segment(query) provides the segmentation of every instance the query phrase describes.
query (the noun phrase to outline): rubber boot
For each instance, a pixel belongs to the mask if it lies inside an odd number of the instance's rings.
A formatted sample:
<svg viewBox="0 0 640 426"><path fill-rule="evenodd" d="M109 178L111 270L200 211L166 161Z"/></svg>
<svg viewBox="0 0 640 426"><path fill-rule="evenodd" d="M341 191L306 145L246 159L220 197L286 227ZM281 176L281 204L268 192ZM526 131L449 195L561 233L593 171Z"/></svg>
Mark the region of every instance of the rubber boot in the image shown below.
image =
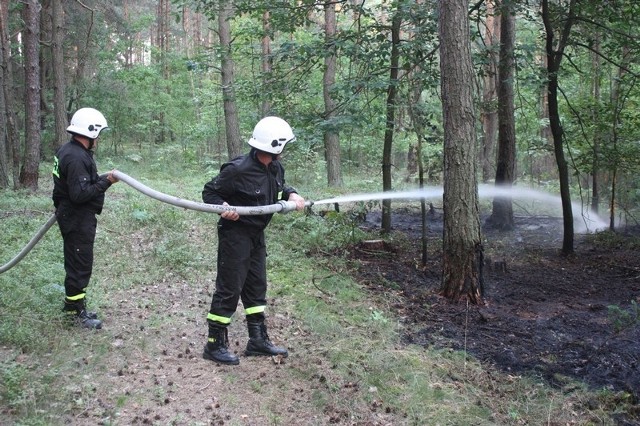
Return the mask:
<svg viewBox="0 0 640 426"><path fill-rule="evenodd" d="M245 352L247 356L279 356L287 357L288 353L287 349L273 345L269 338L266 325L262 322L258 322L248 321L247 323L249 335L249 340Z"/></svg>
<svg viewBox="0 0 640 426"><path fill-rule="evenodd" d="M209 324L209 331L208 342L204 348L203 357L204 359L214 361L222 364L233 365L239 365L239 358L232 353L228 351L228 332L226 327L221 327Z"/></svg>
<svg viewBox="0 0 640 426"><path fill-rule="evenodd" d="M98 316L96 312L86 311L85 304L86 306L86 300L79 302L70 302L65 299L65 302L63 308L63 312L76 311L78 312L84 309L86 312L86 316L91 319L98 319ZM80 308L78 311L78 306Z"/></svg>
<svg viewBox="0 0 640 426"><path fill-rule="evenodd" d="M76 325L89 329L102 329L102 322L97 318L97 314L92 312L90 313L86 311L84 300L72 302L65 301L63 311L71 317Z"/></svg>

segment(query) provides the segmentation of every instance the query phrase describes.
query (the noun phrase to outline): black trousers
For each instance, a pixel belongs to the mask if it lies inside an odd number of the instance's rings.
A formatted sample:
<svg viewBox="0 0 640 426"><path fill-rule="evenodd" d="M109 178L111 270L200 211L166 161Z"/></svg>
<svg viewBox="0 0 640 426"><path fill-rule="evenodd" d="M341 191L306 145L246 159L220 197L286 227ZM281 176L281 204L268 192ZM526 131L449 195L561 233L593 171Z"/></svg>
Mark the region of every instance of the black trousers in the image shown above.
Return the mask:
<svg viewBox="0 0 640 426"><path fill-rule="evenodd" d="M79 209L74 209L71 205L61 204L56 211L57 220L63 240L64 265L66 274L64 283L66 296L71 297L83 294L91 278L94 258L94 246L97 222L96 214L90 211Z"/></svg>
<svg viewBox="0 0 640 426"><path fill-rule="evenodd" d="M257 321L264 320L264 310L266 306L267 279L266 274L266 249L264 232L237 227L232 227L225 229L218 227L218 247L216 288L213 295L208 319L210 323L226 326L230 323L231 319L237 308L238 301L242 300L247 318L251 318Z"/></svg>

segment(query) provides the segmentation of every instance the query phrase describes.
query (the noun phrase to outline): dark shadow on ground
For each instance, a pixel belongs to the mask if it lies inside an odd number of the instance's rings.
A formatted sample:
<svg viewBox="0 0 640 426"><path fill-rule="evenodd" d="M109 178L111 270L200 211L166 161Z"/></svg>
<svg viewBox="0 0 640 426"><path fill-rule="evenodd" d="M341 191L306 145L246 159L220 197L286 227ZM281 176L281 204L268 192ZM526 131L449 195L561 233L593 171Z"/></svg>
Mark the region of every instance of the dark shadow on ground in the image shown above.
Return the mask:
<svg viewBox="0 0 640 426"><path fill-rule="evenodd" d="M562 219L546 217L516 217L516 229L510 233L483 229L485 260L485 306L475 306L450 302L437 295L440 286L442 218L436 213L428 217L428 260L426 268L421 266L421 220L419 210L402 210L393 212L392 231L406 234L409 243L391 245L387 251L371 250L360 244L351 250L353 260L360 261L358 279L373 291L386 292L396 288L402 300L397 306L397 314L406 324L406 342L424 346L463 350L480 360L512 374L526 374L540 377L556 387L568 386L568 378L579 380L595 390L609 390L639 408L620 419L620 424L640 424L640 325L638 315L640 307L640 232L631 231L626 235L616 235L615 241L576 234L575 256L562 257ZM380 229L380 213L370 212L362 226L371 229Z"/></svg>

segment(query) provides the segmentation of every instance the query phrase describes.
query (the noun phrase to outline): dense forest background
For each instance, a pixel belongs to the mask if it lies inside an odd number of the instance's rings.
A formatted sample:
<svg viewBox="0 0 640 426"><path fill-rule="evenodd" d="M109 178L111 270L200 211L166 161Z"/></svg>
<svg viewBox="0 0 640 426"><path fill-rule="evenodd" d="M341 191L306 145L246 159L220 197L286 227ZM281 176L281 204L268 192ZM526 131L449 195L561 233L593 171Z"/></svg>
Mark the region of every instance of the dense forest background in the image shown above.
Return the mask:
<svg viewBox="0 0 640 426"><path fill-rule="evenodd" d="M312 171L300 185L324 180L328 188L344 188L345 179L361 179L385 191L409 185L444 184L446 209L448 193L476 204L471 190L477 182L538 187L562 195L565 254L573 251L573 218L572 201L577 199L584 208L609 218L610 229L637 220L638 183L640 120L638 114L638 3L631 1L500 1L456 2L467 8L462 28L454 25L455 12L430 1L211 1L44 1L26 0L3 3L0 19L2 38L0 188L37 188L41 164L49 164L54 150L69 138L64 130L72 113L80 107L91 106L103 112L112 128L99 153L115 168L124 161L188 165L211 175L224 160L241 153L248 134L259 118L269 114L282 116L294 126L299 141L287 151L289 167ZM513 213L508 196L494 200L493 213L487 223L503 230L513 227ZM390 201L384 200L382 229L390 229ZM450 115L447 130L447 100L468 115ZM478 239L473 224L461 239ZM472 69L468 74L463 65L470 53ZM469 188L460 176L473 175ZM470 99L470 103L457 105L458 97ZM473 223L473 214L463 218L463 223Z"/></svg>
<svg viewBox="0 0 640 426"><path fill-rule="evenodd" d="M167 194L198 201L202 187L228 158L248 150L247 140L256 121L270 113L290 121L298 138L283 154L288 180L310 201L427 187L443 191L431 206L402 200L317 205L303 214L275 215L266 231L269 242L269 325L273 340L290 348L287 361L242 356L239 367L220 366L202 359L207 310L216 281L215 216L173 207L143 196L122 182L110 189L98 229L90 305L100 311L106 327L96 334L69 326L61 314L63 264L60 235L51 230L19 265L0 277L0 424L66 424L477 424L637 424L640 417L637 373L640 312L637 226L640 191L639 38L640 3L635 0L315 0L1 0L0 9L0 219L3 229L2 260L17 254L52 214L50 172L55 149L70 139L65 127L78 107L93 107L104 113L111 130L102 133L94 156L101 172L115 168ZM562 201L562 219L515 200L529 188ZM596 212L612 230L573 238L574 224ZM241 317L230 326L231 346L239 355L247 339ZM478 200L478 185L484 183L500 196Z"/></svg>

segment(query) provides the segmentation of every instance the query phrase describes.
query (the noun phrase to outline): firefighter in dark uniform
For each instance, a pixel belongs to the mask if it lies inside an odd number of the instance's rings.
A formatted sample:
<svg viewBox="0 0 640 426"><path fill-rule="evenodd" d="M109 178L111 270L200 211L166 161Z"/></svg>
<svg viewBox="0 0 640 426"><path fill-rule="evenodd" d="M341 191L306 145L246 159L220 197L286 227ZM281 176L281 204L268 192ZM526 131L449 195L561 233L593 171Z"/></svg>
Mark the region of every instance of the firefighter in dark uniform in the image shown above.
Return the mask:
<svg viewBox="0 0 640 426"><path fill-rule="evenodd" d="M106 176L99 176L93 156L93 149L101 131L107 128L107 121L100 112L92 108L81 108L73 116L67 130L71 135L71 140L59 148L54 157L53 177L54 185L52 196L58 224L63 240L64 265L66 274L64 283L65 295L63 311L71 316L83 328L100 329L103 325L95 313L86 311L85 290L91 278L94 256L93 252L97 223L96 215L100 214L104 205L105 191L118 180L110 173Z"/></svg>
<svg viewBox="0 0 640 426"><path fill-rule="evenodd" d="M239 358L229 351L227 328L237 308L238 300L242 301L247 322L249 338L244 355L288 356L288 351L272 344L267 333L265 314L267 285L266 268L266 251L264 230L274 214L241 216L233 210L222 213L218 225L218 242L216 286L207 320L208 324L208 341L204 349L203 358L225 364L239 365ZM281 199L295 202L297 210L303 210L305 201L293 188L285 184L284 169L278 158L286 144L295 140L294 133L287 122L277 117L266 117L258 122L248 143L252 148L248 154L240 156L227 163L223 164L218 175L205 185L202 194L203 201L208 204L242 206L261 206L275 204Z"/></svg>

